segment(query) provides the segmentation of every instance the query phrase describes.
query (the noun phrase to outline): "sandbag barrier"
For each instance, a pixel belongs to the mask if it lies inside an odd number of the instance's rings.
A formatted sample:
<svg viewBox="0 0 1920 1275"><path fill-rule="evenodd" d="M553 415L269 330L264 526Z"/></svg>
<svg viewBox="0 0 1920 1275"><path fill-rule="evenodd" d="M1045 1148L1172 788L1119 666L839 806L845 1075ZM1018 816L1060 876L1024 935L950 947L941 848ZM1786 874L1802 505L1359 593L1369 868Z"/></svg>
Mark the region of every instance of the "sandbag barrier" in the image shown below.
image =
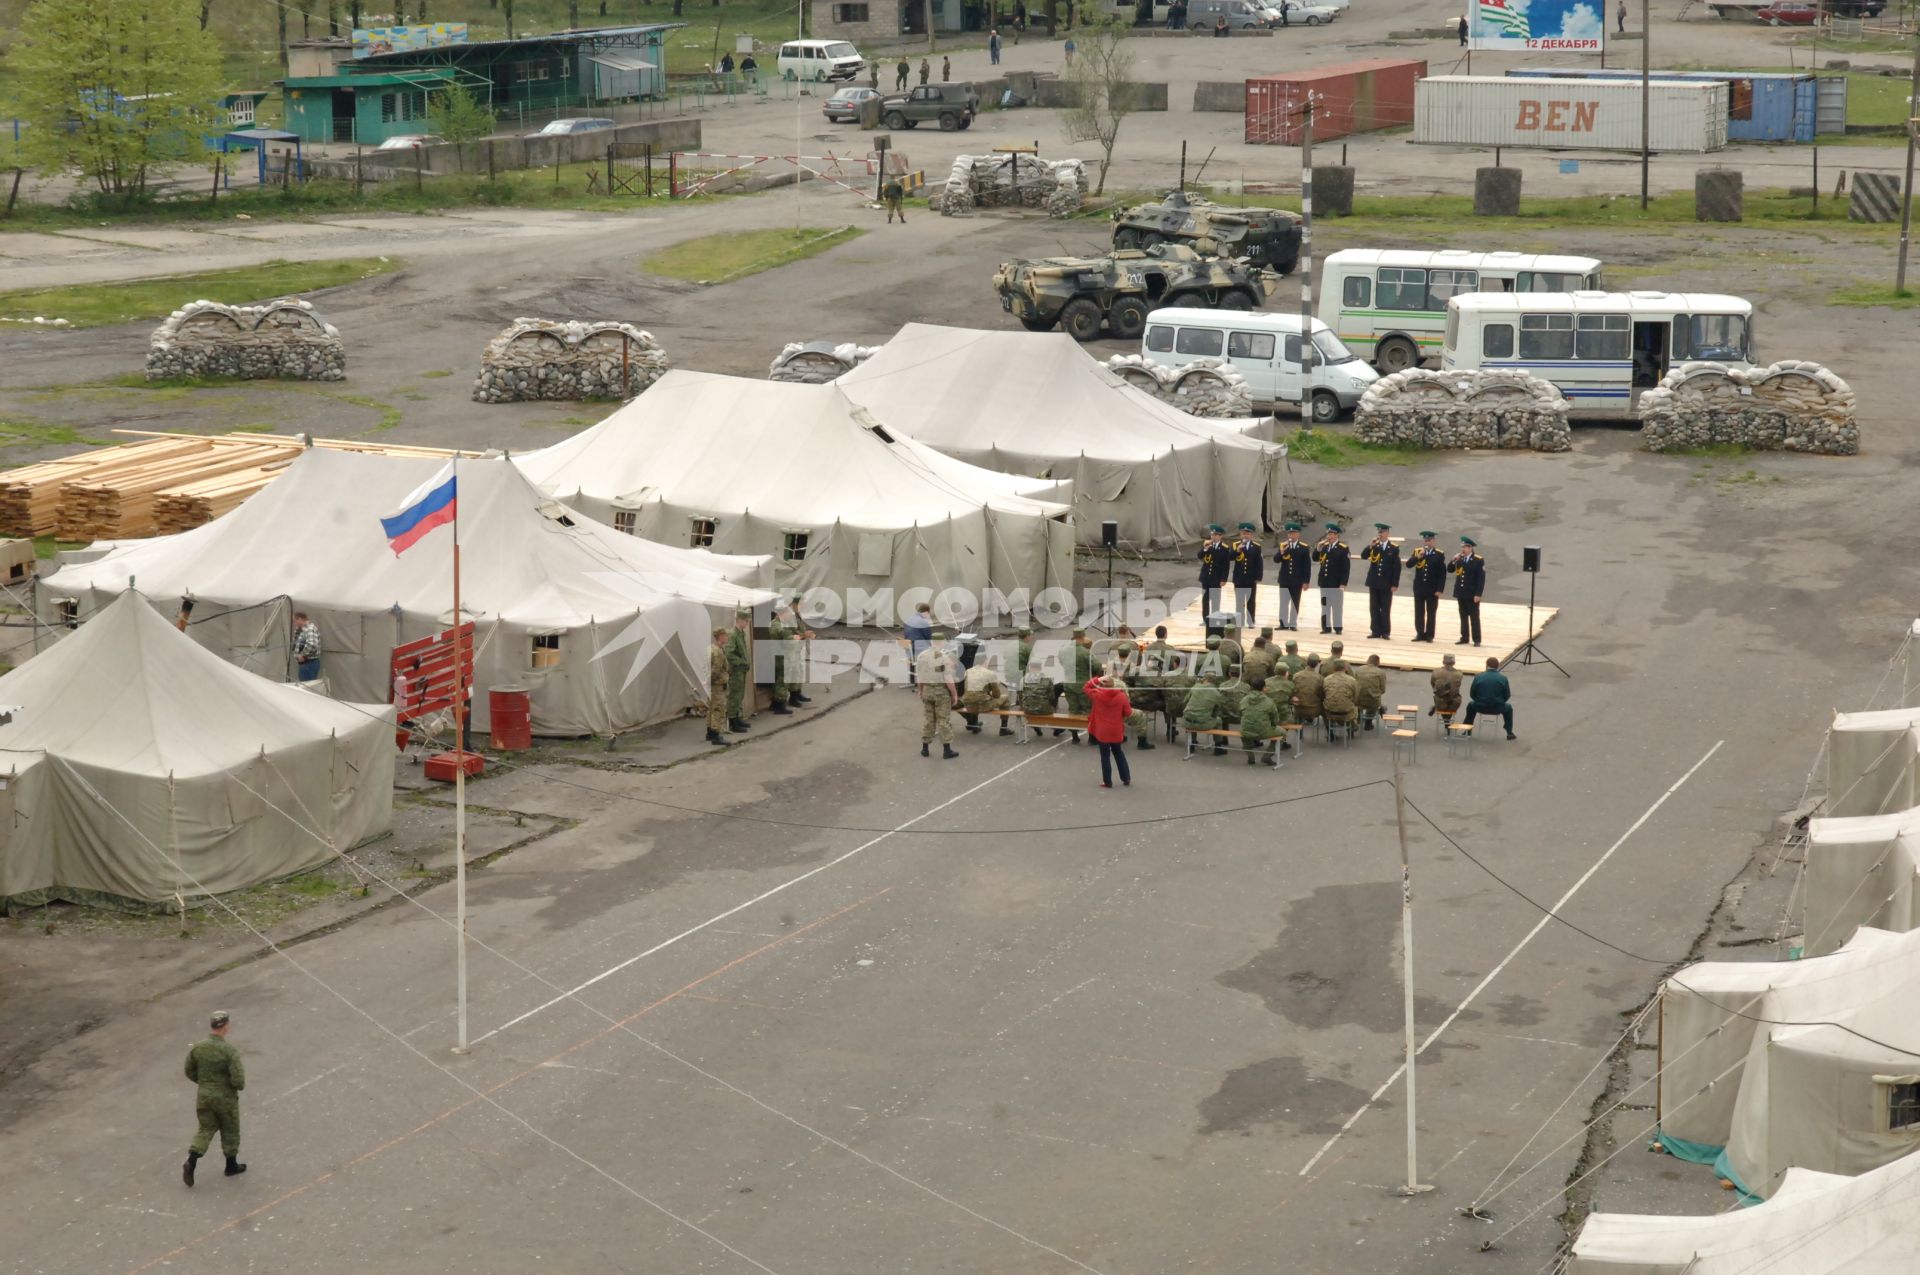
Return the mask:
<svg viewBox="0 0 1920 1275"><path fill-rule="evenodd" d="M200 377L342 381L345 375L344 347L338 329L318 318L309 302L296 299L282 299L255 306L234 306L198 299L170 314L151 334L145 370L148 381Z"/></svg>
<svg viewBox="0 0 1920 1275"><path fill-rule="evenodd" d="M806 343L792 342L786 344L770 365L768 379L772 381L805 384L824 384L851 370L877 351L880 347L859 345L848 342L815 341Z"/></svg>
<svg viewBox="0 0 1920 1275"><path fill-rule="evenodd" d="M1378 380L1364 393L1355 411L1355 435L1362 442L1442 449L1529 449L1546 452L1568 451L1572 444L1567 401L1553 384L1519 371L1437 371L1411 368Z"/></svg>
<svg viewBox="0 0 1920 1275"><path fill-rule="evenodd" d="M632 399L670 370L669 358L651 334L626 323L518 318L487 344L471 398L482 403L541 400Z"/></svg>
<svg viewBox="0 0 1920 1275"><path fill-rule="evenodd" d="M1177 368L1159 365L1140 355L1114 355L1105 362L1108 369L1132 385L1166 403L1195 416L1210 418L1244 418L1254 414L1251 390L1243 375L1222 359L1204 358Z"/></svg>
<svg viewBox="0 0 1920 1275"><path fill-rule="evenodd" d="M1642 394L1639 404L1643 447L1658 452L1728 443L1758 450L1787 450L1821 454L1854 455L1860 450L1855 395L1847 383L1821 364L1788 359L1763 367L1743 368L1693 361L1669 372L1658 387Z"/></svg>
<svg viewBox="0 0 1920 1275"><path fill-rule="evenodd" d="M955 160L947 181L934 205L943 216L959 215L975 208L1002 207L1043 208L1050 217L1063 218L1077 214L1086 197L1089 185L1085 162L1077 159L1050 161L1031 155L959 155Z"/></svg>

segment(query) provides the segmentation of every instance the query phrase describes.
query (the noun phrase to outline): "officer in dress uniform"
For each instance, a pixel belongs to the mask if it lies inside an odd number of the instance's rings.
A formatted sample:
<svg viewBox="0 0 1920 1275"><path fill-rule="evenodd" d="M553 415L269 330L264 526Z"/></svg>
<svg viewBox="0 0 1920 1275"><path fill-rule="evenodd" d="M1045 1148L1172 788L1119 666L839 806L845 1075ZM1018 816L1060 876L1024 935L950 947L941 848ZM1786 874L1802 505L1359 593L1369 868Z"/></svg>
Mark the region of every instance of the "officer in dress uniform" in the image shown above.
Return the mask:
<svg viewBox="0 0 1920 1275"><path fill-rule="evenodd" d="M1336 523L1327 521L1325 534L1312 551L1312 559L1319 564L1317 584L1322 607L1322 633L1343 633L1344 588L1350 577L1351 565L1351 549L1340 537L1341 527Z"/></svg>
<svg viewBox="0 0 1920 1275"><path fill-rule="evenodd" d="M1299 604L1302 591L1312 576L1312 555L1310 547L1300 538L1301 523L1290 521L1285 524L1285 537L1274 553L1277 582L1282 591L1278 628L1282 630L1299 630Z"/></svg>
<svg viewBox="0 0 1920 1275"><path fill-rule="evenodd" d="M1208 525L1209 539L1201 547L1198 554L1200 566L1199 582L1202 589L1202 621L1203 627L1218 608L1220 586L1229 580L1232 564L1232 550L1224 541L1224 527L1217 523Z"/></svg>
<svg viewBox="0 0 1920 1275"><path fill-rule="evenodd" d="M1238 623L1243 628L1251 628L1255 620L1256 596L1259 583L1264 577L1265 564L1263 548L1255 536L1256 527L1253 522L1245 521L1238 524L1239 537L1232 545L1231 581L1235 589L1235 612Z"/></svg>
<svg viewBox="0 0 1920 1275"><path fill-rule="evenodd" d="M1369 638L1389 640L1391 633L1391 604L1400 582L1401 566L1398 551L1389 538L1390 525L1376 522L1376 537L1361 553L1368 565L1365 582L1369 595L1370 627Z"/></svg>
<svg viewBox="0 0 1920 1275"><path fill-rule="evenodd" d="M1454 575L1454 596L1460 617L1461 635L1456 645L1471 643L1477 647L1482 643L1480 608L1486 580L1485 560L1477 551L1475 540L1469 537L1461 536L1462 549L1449 563L1449 569Z"/></svg>
<svg viewBox="0 0 1920 1275"><path fill-rule="evenodd" d="M1421 544L1413 550L1405 564L1412 573L1412 587L1416 633L1413 642L1434 642L1439 600L1444 590L1447 571L1444 554L1434 544L1436 532L1421 531Z"/></svg>

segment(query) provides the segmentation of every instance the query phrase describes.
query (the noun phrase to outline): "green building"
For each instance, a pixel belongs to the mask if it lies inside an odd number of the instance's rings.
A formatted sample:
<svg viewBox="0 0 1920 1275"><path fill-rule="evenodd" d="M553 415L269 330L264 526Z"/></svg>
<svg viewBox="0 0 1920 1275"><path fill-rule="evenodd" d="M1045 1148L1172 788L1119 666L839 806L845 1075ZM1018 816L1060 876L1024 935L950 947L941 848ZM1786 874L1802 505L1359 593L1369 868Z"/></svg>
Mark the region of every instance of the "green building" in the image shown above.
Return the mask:
<svg viewBox="0 0 1920 1275"><path fill-rule="evenodd" d="M330 74L290 75L284 82L287 108L285 126L306 141L358 142L370 146L397 135L428 132L429 94L463 83L509 128L569 113L591 113L592 107L666 96L664 35L684 24L657 25L591 29L509 39L449 43L352 58L347 43L340 41Z"/></svg>

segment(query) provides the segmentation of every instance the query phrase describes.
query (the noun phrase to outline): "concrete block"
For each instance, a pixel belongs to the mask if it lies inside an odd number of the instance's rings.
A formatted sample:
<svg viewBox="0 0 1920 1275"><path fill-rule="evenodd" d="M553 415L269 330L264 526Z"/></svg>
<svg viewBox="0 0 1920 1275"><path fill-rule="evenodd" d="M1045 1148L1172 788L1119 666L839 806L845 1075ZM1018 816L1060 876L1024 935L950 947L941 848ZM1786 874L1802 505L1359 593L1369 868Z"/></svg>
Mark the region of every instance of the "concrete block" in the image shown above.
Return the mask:
<svg viewBox="0 0 1920 1275"><path fill-rule="evenodd" d="M1243 113L1245 109L1245 81L1230 81L1203 81L1196 83L1192 111L1197 112Z"/></svg>
<svg viewBox="0 0 1920 1275"><path fill-rule="evenodd" d="M1313 194L1314 212L1316 216L1350 216L1353 210L1354 170L1351 166L1325 166L1315 165L1313 173Z"/></svg>
<svg viewBox="0 0 1920 1275"><path fill-rule="evenodd" d="M1699 170L1696 174L1695 190L1696 220L1706 222L1740 222L1743 218L1743 175L1739 170L1716 168Z"/></svg>
<svg viewBox="0 0 1920 1275"><path fill-rule="evenodd" d="M1489 216L1516 216L1519 212L1522 178L1521 170L1505 167L1484 167L1475 170L1473 214Z"/></svg>

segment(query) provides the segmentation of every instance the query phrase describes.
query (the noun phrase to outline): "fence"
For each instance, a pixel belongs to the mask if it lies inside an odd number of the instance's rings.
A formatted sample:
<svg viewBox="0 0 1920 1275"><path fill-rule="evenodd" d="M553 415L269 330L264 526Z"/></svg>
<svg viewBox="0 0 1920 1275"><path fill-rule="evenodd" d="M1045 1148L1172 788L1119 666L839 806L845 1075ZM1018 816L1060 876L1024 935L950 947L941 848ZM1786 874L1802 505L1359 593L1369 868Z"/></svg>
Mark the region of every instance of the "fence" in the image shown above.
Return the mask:
<svg viewBox="0 0 1920 1275"><path fill-rule="evenodd" d="M745 155L676 151L669 154L669 188L673 198L685 198L703 194L763 189L805 181L825 181L863 200L876 199L882 157L877 151L858 155ZM886 169L899 175L908 173L908 158L900 152L886 152Z"/></svg>

